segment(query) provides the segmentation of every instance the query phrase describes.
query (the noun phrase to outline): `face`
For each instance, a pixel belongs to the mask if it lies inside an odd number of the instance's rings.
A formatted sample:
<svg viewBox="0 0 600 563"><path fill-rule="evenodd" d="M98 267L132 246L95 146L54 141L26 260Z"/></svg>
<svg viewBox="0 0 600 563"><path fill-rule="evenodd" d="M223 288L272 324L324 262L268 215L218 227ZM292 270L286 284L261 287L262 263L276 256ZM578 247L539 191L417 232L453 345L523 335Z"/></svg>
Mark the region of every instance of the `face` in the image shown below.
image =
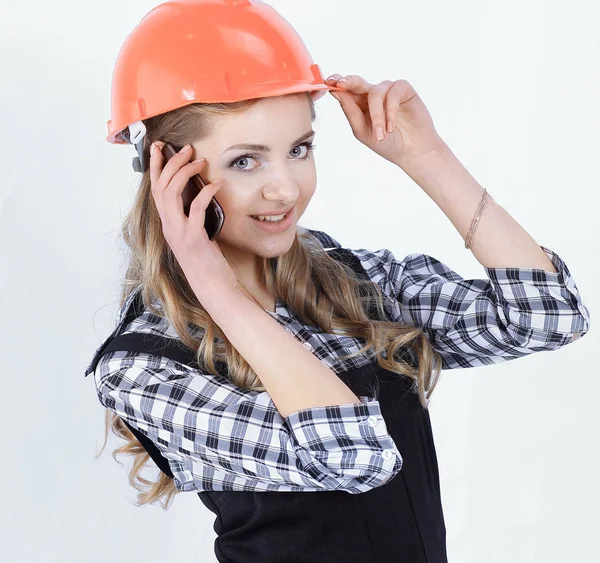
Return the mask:
<svg viewBox="0 0 600 563"><path fill-rule="evenodd" d="M211 136L192 144L195 158L204 157L207 163L200 174L207 183L223 178L223 184L215 197L224 210L225 222L216 240L229 262L241 263L261 257L276 257L288 251L294 240L297 222L304 212L315 190L316 184L316 169L310 146L313 137L310 109L306 96L300 95L265 98L243 113L215 117ZM274 223L260 223L251 216L276 213L281 214L291 208L281 226L288 225L283 231ZM231 147L244 144L265 145L261 148ZM276 227L276 233L260 225Z"/></svg>

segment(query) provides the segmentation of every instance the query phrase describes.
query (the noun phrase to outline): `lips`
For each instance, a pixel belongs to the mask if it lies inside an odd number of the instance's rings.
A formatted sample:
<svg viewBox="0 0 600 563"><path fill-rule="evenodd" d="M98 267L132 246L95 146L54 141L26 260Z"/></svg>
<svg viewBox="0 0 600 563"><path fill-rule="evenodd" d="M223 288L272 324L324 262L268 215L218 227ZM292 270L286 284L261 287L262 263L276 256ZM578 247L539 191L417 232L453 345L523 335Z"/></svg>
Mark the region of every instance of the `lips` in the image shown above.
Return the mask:
<svg viewBox="0 0 600 563"><path fill-rule="evenodd" d="M255 226L262 231L272 234L280 233L287 230L294 222L294 213L292 208L285 214L283 219L277 221L277 222L266 220L261 220L251 217Z"/></svg>
<svg viewBox="0 0 600 563"><path fill-rule="evenodd" d="M251 215L252 217L265 216L271 216L284 215L288 213L293 209L293 206L286 210L275 212L271 212L265 213L263 212Z"/></svg>

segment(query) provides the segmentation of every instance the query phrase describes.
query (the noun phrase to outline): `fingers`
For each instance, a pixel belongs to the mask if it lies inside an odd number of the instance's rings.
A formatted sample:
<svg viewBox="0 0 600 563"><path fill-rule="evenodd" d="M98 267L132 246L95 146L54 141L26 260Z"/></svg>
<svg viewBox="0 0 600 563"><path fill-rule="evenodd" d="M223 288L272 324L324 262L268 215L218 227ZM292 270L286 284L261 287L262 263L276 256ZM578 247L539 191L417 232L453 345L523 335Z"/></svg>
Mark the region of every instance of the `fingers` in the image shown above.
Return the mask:
<svg viewBox="0 0 600 563"><path fill-rule="evenodd" d="M209 184L207 184L191 202L189 214L189 224L192 229L200 229L204 230L206 211L214 195L223 186L223 180L221 179Z"/></svg>
<svg viewBox="0 0 600 563"><path fill-rule="evenodd" d="M391 81L387 81L374 85L357 75L350 75L343 77L338 74L332 74L325 83L348 89L348 95L337 93L342 109L346 115L356 136L364 137L374 133L378 140L384 140L385 132L389 127L389 117L393 112L394 108L390 106L390 100L386 101L387 96L395 83ZM367 113L371 122L370 125L366 118ZM395 114L391 123L395 123Z"/></svg>
<svg viewBox="0 0 600 563"><path fill-rule="evenodd" d="M339 101L350 123L354 133L363 136L373 133L378 141L385 140L386 133L392 133L395 129L400 104L411 99L415 92L406 80L391 81L387 80L375 85L370 83L358 75L350 75L343 77L339 74L333 74L325 81L329 85L344 88L348 91L343 93L336 92L336 97ZM367 113L370 119L370 124L364 119Z"/></svg>
<svg viewBox="0 0 600 563"><path fill-rule="evenodd" d="M368 108L367 100L365 94L374 86L358 75L349 75L344 77L338 74L334 74L325 81L330 86L334 86L343 90L329 93L342 103L349 98L365 113Z"/></svg>
<svg viewBox="0 0 600 563"><path fill-rule="evenodd" d="M163 204L167 212L173 216L178 216L181 220L185 215L183 208L183 203L182 194L188 182L192 176L199 173L206 163L205 159L201 158L185 165L178 170L162 193ZM168 164L176 158L173 157ZM201 194L205 188L204 188L200 192Z"/></svg>
<svg viewBox="0 0 600 563"><path fill-rule="evenodd" d="M158 181L163 165L164 157L162 153L162 149L165 143L158 141L151 145L150 150L150 157L149 168L151 181L152 191L158 185Z"/></svg>
<svg viewBox="0 0 600 563"><path fill-rule="evenodd" d="M363 95L356 92L354 88L353 76L349 76L345 78L338 74L334 74L327 78L326 83L330 85L334 85L348 89L348 92L335 92L335 97L340 103L342 110L347 118L355 137L360 138L365 134L367 123L363 110L364 110L362 101ZM364 83L359 88L364 87ZM367 85L366 81L362 81Z"/></svg>
<svg viewBox="0 0 600 563"><path fill-rule="evenodd" d="M188 162L193 152L190 145L183 147L180 151L167 161L162 152L165 143L161 141L153 142L155 149L151 151L150 166L153 189L158 192L163 191L168 186L175 175L184 164Z"/></svg>
<svg viewBox="0 0 600 563"><path fill-rule="evenodd" d="M397 117L400 104L412 98L409 97L414 91L408 82L404 80L396 80L388 91L386 99L386 109L387 131L389 133L393 132L396 125Z"/></svg>
<svg viewBox="0 0 600 563"><path fill-rule="evenodd" d="M375 134L378 141L383 140L388 126L386 118L386 104L391 111L395 108L390 108L390 100L385 101L394 84L392 81L384 81L374 87L368 92L369 112L372 125L372 129ZM397 113L397 104L395 110Z"/></svg>
<svg viewBox="0 0 600 563"><path fill-rule="evenodd" d="M368 82L360 76L356 75L348 75L342 78L339 74L335 74L326 80L327 83L330 79L330 78L335 77L336 86L343 88L346 88L355 94L367 94L374 85Z"/></svg>
<svg viewBox="0 0 600 563"><path fill-rule="evenodd" d="M331 76L327 78L325 82L328 83L331 81L331 82L335 82L337 83L342 77L342 75L338 74L332 74Z"/></svg>
<svg viewBox="0 0 600 563"><path fill-rule="evenodd" d="M183 207L182 194L190 178L201 171L207 163L203 157L188 163L193 153L190 146L186 151L185 147L167 161L163 168L163 163L167 158L162 154L163 142L157 141L151 154L150 165L151 187L155 202L163 223L167 223L171 220L182 220L186 218ZM205 192L209 186L207 186L201 190L199 195L192 202L207 200ZM210 196L205 205L210 201Z"/></svg>

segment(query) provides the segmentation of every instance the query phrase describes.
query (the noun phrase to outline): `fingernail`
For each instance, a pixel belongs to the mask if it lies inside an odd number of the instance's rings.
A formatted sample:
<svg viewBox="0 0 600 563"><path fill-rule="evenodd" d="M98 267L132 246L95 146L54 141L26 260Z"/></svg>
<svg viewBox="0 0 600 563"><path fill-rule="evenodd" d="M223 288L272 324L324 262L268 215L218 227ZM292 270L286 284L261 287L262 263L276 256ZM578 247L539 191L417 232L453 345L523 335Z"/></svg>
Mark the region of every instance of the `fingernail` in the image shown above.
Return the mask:
<svg viewBox="0 0 600 563"><path fill-rule="evenodd" d="M343 83L347 83L347 79L345 78L340 78L342 79L338 80L338 84Z"/></svg>
<svg viewBox="0 0 600 563"><path fill-rule="evenodd" d="M393 125L392 121L388 121L388 124L387 129L388 133L392 133L393 131Z"/></svg>
<svg viewBox="0 0 600 563"><path fill-rule="evenodd" d="M182 153L187 151L192 147L188 144L187 144L179 151Z"/></svg>
<svg viewBox="0 0 600 563"><path fill-rule="evenodd" d="M377 137L378 141L382 141L384 138L384 134L383 130L379 125L376 130Z"/></svg>

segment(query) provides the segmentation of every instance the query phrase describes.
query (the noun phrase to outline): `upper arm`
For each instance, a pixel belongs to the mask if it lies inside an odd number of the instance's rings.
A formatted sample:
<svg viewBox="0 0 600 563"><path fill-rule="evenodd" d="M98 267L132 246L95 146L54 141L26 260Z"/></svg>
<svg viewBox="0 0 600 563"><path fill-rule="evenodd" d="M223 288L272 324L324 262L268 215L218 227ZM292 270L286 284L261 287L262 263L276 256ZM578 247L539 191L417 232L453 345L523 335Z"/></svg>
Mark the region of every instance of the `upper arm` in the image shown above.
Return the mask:
<svg viewBox="0 0 600 563"><path fill-rule="evenodd" d="M584 303L565 263L552 251L542 247L557 268L558 273L528 268L484 268L490 279L465 279L449 267L431 256L420 254L411 254L398 261L390 250L384 249L373 252L362 250L357 252L368 274L394 302L393 312L397 321L422 328L432 345L442 356L444 369L473 367L514 359L534 352L559 348L586 333L589 328L589 312Z"/></svg>
<svg viewBox="0 0 600 563"><path fill-rule="evenodd" d="M204 373L160 356L112 352L105 355L94 372L100 402L148 436L172 463L173 472L182 490L205 490L227 488L235 490L288 488L321 489L339 489L355 493L381 485L401 469L402 458L388 432L377 401L365 397L360 405L351 404L307 409L293 413L285 419L280 415L268 393L239 388L225 378ZM365 422L373 415L381 422L374 427ZM394 457L382 456L383 449L394 452Z"/></svg>

